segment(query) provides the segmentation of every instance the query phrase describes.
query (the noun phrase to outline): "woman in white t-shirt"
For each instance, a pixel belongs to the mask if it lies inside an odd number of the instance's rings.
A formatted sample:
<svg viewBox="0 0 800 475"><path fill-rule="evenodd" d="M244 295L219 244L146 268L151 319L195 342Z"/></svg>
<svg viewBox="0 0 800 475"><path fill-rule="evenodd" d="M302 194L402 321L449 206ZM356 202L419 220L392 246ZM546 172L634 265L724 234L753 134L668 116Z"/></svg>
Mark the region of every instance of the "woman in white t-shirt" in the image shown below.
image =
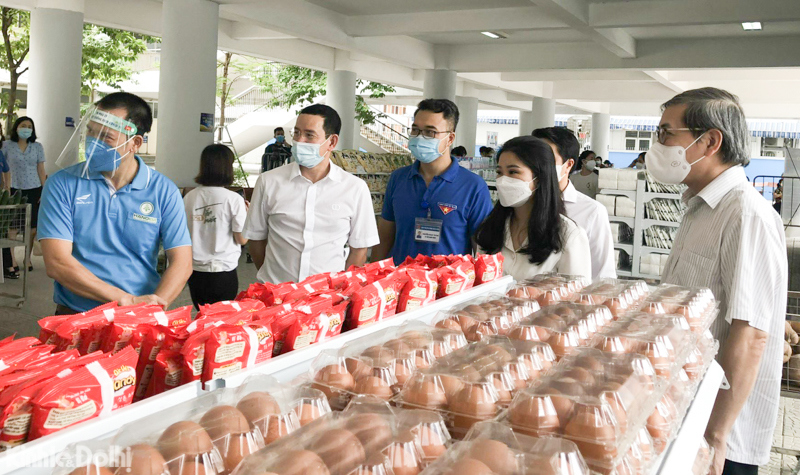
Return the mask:
<svg viewBox="0 0 800 475"><path fill-rule="evenodd" d="M247 203L241 195L223 188L232 184L234 177L233 169L234 153L227 147L220 144L206 146L201 155L200 174L194 179L200 186L186 194L184 201L190 234L192 239L193 265L193 273L188 281L191 297L195 306L226 300L233 300L238 292L238 281L237 268L242 246L247 243L247 239L243 238L241 233L246 219Z"/></svg>
<svg viewBox="0 0 800 475"><path fill-rule="evenodd" d="M558 174L552 149L545 141L531 136L522 136L510 140L504 144L499 154L496 183L499 201L476 233L476 241L481 251L491 254L501 252L505 259L505 273L511 275L518 281L531 278L539 274L551 272L582 276L591 280L591 256L588 238L584 230L566 216L558 182Z"/></svg>

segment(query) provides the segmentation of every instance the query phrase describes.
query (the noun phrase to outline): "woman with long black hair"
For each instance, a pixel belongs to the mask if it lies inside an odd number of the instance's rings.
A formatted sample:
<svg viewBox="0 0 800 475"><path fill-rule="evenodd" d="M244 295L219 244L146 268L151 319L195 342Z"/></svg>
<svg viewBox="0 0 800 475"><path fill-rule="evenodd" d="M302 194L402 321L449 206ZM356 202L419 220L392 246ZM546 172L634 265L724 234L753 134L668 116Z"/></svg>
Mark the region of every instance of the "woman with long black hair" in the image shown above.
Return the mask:
<svg viewBox="0 0 800 475"><path fill-rule="evenodd" d="M504 144L499 154L497 172L497 189L499 201L476 233L476 241L481 251L492 254L501 252L505 259L505 273L511 275L517 280L528 279L538 274L550 272L582 276L591 280L591 256L587 235L575 222L565 216L552 149L546 142L531 136L522 136L510 140Z"/></svg>

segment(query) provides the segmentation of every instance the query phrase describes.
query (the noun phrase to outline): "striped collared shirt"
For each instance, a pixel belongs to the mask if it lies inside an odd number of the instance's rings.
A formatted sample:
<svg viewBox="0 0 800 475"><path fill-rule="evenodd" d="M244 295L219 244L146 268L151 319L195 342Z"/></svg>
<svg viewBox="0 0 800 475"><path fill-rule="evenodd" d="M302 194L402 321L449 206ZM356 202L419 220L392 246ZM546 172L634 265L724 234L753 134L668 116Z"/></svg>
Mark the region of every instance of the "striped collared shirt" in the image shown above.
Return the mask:
<svg viewBox="0 0 800 475"><path fill-rule="evenodd" d="M750 326L769 333L768 342L763 354L754 388L738 417L728 438L726 458L739 463L759 465L767 464L779 406L784 331L788 278L787 252L782 221L769 202L759 195L749 183L742 166L734 166L721 174L696 195L686 192L682 199L688 206L666 267L663 282L687 286L709 287L720 304L720 313L710 329L723 348L733 319L747 321Z"/></svg>

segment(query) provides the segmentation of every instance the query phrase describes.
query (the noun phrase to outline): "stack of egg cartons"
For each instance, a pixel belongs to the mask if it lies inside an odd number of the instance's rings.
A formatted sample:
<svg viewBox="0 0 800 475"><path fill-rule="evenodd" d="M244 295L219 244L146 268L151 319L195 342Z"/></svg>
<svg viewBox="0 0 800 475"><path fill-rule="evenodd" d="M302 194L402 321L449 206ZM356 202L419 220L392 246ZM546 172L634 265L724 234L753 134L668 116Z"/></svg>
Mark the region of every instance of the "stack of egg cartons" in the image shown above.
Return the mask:
<svg viewBox="0 0 800 475"><path fill-rule="evenodd" d="M641 257L640 266L640 274L646 275L661 276L664 272L667 260L669 256L665 254L658 254L655 253L651 254L646 254Z"/></svg>

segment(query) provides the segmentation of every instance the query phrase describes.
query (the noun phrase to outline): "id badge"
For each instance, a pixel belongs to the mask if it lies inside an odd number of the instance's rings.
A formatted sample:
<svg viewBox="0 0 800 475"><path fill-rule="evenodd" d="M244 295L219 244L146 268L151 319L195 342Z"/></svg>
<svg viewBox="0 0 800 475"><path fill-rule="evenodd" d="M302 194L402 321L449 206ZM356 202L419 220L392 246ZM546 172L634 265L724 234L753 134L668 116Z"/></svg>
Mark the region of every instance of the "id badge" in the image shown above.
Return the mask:
<svg viewBox="0 0 800 475"><path fill-rule="evenodd" d="M439 243L440 241L443 221L437 219L415 218L415 241L420 242Z"/></svg>

